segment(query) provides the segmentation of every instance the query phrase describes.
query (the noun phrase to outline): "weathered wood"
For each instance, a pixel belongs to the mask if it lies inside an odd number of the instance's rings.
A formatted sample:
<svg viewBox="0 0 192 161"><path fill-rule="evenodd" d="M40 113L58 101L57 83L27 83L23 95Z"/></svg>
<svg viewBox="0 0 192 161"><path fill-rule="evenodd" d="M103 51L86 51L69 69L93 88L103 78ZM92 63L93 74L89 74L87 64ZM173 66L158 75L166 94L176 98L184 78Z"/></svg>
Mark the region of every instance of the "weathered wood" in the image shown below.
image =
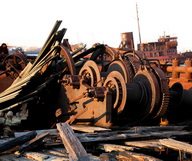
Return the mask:
<svg viewBox="0 0 192 161"><path fill-rule="evenodd" d="M42 144L42 140L47 136L48 136L49 133L47 132L43 132L45 133L42 133L38 135L34 138L28 142L24 144L19 148L19 152L22 153L25 151L30 150L31 150L37 147L37 146Z"/></svg>
<svg viewBox="0 0 192 161"><path fill-rule="evenodd" d="M64 150L59 150L52 148L51 149L47 150L49 149L43 150L43 154L44 153L56 156L61 157L68 158L69 160L69 157L67 152L63 147L62 149Z"/></svg>
<svg viewBox="0 0 192 161"><path fill-rule="evenodd" d="M12 154L8 155L0 155L0 161L31 161L31 159L28 159L24 157L17 157L16 155Z"/></svg>
<svg viewBox="0 0 192 161"><path fill-rule="evenodd" d="M61 138L65 147L68 152L70 157L71 157L71 159L75 161L76 159L76 161L83 157L87 157L88 155L84 148L80 142L75 135L73 131L70 126L66 123L57 123L56 125L59 132Z"/></svg>
<svg viewBox="0 0 192 161"><path fill-rule="evenodd" d="M25 155L24 156L29 159L32 159L38 161L43 161L48 159L49 158L51 157L48 155L36 152L27 152L23 154Z"/></svg>
<svg viewBox="0 0 192 161"><path fill-rule="evenodd" d="M117 161L116 156L117 155L113 152L114 153L104 153L100 154L99 158L100 158L101 161ZM126 160L129 161L131 160ZM122 161L123 161L123 160L122 159Z"/></svg>
<svg viewBox="0 0 192 161"><path fill-rule="evenodd" d="M83 125L71 125L71 128L74 130L83 132L92 133L102 131L111 131L111 129L104 128L100 127L93 126Z"/></svg>
<svg viewBox="0 0 192 161"><path fill-rule="evenodd" d="M180 130L184 127L178 127L178 129L173 127L139 127L138 129L136 128L132 128L128 130L114 131L107 131L96 133L75 133L75 136L83 143L90 142L88 143L95 142L105 142L122 140L120 141L142 140L150 140L167 138L172 137L176 138L179 137L192 136L192 134L190 131ZM49 132L51 136L55 136L55 138L58 134L56 129L48 129L46 130L38 130L37 133L45 132L45 131ZM15 133L15 136L19 136L24 133Z"/></svg>
<svg viewBox="0 0 192 161"><path fill-rule="evenodd" d="M172 149L185 152L192 154L192 145L187 143L175 140L170 138L171 139L163 139L159 140L160 143L165 146Z"/></svg>
<svg viewBox="0 0 192 161"><path fill-rule="evenodd" d="M118 153L120 158L121 157L124 156L122 157L127 157L128 159L133 158L135 159L133 160L140 161L162 161L159 159L154 157L139 153L131 152L123 151L125 152L120 152ZM130 161L132 161L131 159Z"/></svg>
<svg viewBox="0 0 192 161"><path fill-rule="evenodd" d="M149 131L144 133L126 132L115 132L117 133L111 132L100 133L94 134L78 134L76 135L82 143L83 142L105 142L110 141L127 140L131 141L132 140L147 140L156 139L167 138L172 136L176 137L177 136L191 135L191 132L183 131L174 131L156 132L151 132Z"/></svg>
<svg viewBox="0 0 192 161"><path fill-rule="evenodd" d="M47 154L40 152L28 152L24 153L24 155L25 157L34 161L34 160L37 161L69 161L69 158L56 156Z"/></svg>
<svg viewBox="0 0 192 161"><path fill-rule="evenodd" d="M124 161L162 161L159 159L154 157L139 153L131 152L124 151L122 152L118 152L114 151L110 153L104 153L100 155L100 160L103 161L109 160L110 161L118 161L116 160L121 161L121 160Z"/></svg>
<svg viewBox="0 0 192 161"><path fill-rule="evenodd" d="M46 129L44 130L34 130L37 134L38 135L42 133L46 133L47 131L49 134L50 135L57 136L58 134L58 133L57 129ZM15 133L15 137L20 137L20 136L25 134L29 132L15 132L14 135Z"/></svg>
<svg viewBox="0 0 192 161"><path fill-rule="evenodd" d="M34 138L37 134L35 131L31 131L33 132L28 132L28 133L19 137L13 138L13 139L8 141L1 144L0 145L0 152L3 152L12 148L18 145L20 145Z"/></svg>
<svg viewBox="0 0 192 161"><path fill-rule="evenodd" d="M161 145L159 141L160 140L148 140L144 141L138 140L140 141L128 141L124 142L124 144L132 147L143 148L156 150L163 151L165 149L164 146Z"/></svg>
<svg viewBox="0 0 192 161"><path fill-rule="evenodd" d="M114 144L100 144L98 148L104 150L105 152L118 151L127 151L125 150L130 151L135 150L133 149L135 148L126 146Z"/></svg>
<svg viewBox="0 0 192 161"><path fill-rule="evenodd" d="M185 128L187 126L135 126L137 127L128 128L134 130L137 132L144 132L148 131L152 132L156 131L160 132L161 131L170 131L181 130Z"/></svg>

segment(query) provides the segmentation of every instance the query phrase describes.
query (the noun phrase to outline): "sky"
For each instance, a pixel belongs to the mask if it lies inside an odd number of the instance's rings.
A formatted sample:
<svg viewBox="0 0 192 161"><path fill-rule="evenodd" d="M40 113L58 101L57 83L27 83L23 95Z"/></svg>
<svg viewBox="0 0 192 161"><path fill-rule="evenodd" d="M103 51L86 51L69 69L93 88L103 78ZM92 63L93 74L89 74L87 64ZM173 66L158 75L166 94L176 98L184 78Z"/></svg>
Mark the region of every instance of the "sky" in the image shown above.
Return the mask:
<svg viewBox="0 0 192 161"><path fill-rule="evenodd" d="M118 47L121 40L120 34L124 32L133 32L135 46L139 43L139 39L137 23L136 2L138 6L139 22L140 22L141 40L143 42L149 42L156 41L159 37L164 35L177 36L178 38L178 51L192 50L192 24L191 16L192 0L1 0L0 19L1 20L0 27L0 43L4 42L9 45L24 46L31 46L42 47L52 28L57 20L62 20L61 28L68 28L64 38L68 38L71 44L80 43L88 44L86 46L91 46L95 43L104 43L114 47Z"/></svg>

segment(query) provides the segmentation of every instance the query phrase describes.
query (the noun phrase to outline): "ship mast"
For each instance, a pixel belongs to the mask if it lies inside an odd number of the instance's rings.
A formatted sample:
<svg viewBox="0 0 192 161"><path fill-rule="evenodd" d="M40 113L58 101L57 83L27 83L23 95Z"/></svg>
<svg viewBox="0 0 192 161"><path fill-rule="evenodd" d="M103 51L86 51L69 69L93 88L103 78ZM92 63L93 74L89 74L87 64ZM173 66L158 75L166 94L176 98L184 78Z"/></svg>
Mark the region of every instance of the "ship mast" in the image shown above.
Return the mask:
<svg viewBox="0 0 192 161"><path fill-rule="evenodd" d="M141 37L140 28L139 19L138 10L138 6L136 2L136 6L137 20L138 27L139 37L139 42L141 45Z"/></svg>

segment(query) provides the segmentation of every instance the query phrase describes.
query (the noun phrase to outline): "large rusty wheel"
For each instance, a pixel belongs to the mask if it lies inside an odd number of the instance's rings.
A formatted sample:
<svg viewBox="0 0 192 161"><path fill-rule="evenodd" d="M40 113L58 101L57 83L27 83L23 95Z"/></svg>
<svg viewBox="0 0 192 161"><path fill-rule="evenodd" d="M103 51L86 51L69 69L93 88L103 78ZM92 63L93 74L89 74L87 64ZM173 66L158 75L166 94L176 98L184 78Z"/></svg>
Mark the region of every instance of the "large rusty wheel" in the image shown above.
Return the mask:
<svg viewBox="0 0 192 161"><path fill-rule="evenodd" d="M159 68L155 66L153 67L152 68L157 78L159 86L160 86L161 100L158 107L154 112L154 118L163 116L167 111L168 106L170 98L168 83L168 81L164 72Z"/></svg>
<svg viewBox="0 0 192 161"><path fill-rule="evenodd" d="M86 61L86 62L81 69L79 73L79 75L83 77L83 79L89 86L93 87L95 86L100 87L102 85L100 73L99 69L97 65L94 61L90 60Z"/></svg>
<svg viewBox="0 0 192 161"><path fill-rule="evenodd" d="M9 76L13 79L16 79L19 75L20 72L24 69L28 62L26 57L23 53L19 52L16 52L11 55L9 55L4 59L3 64L4 68L5 66L6 74Z"/></svg>
<svg viewBox="0 0 192 161"><path fill-rule="evenodd" d="M129 61L134 72L136 74L139 69L142 64L143 66L143 62L141 58L135 53L129 52L125 52L124 55L127 60L128 61Z"/></svg>
<svg viewBox="0 0 192 161"><path fill-rule="evenodd" d="M96 60L96 59L100 61L111 61L115 60L115 57L117 57L117 51L114 49L106 45L102 46L104 47L103 49L99 51L99 53L96 51L95 53L94 51L90 58L92 60Z"/></svg>
<svg viewBox="0 0 192 161"><path fill-rule="evenodd" d="M145 99L143 99L142 106L139 110L137 111L141 113L137 115L141 115L142 118L146 118L148 116L152 115L157 108L158 108L161 97L160 94L160 89L157 78L156 77L154 73L149 70L145 67L143 68L145 69L139 69L139 70L135 76L133 80L134 83L138 83L142 87L142 91L145 91Z"/></svg>
<svg viewBox="0 0 192 161"><path fill-rule="evenodd" d="M125 81L122 75L117 71L113 71L111 72L110 72L107 76L103 86L110 89L112 92L113 98L114 98L113 102L114 100L114 104L113 106L116 111L117 109L117 113L121 113L124 109L126 103L127 97L127 90Z"/></svg>
<svg viewBox="0 0 192 161"><path fill-rule="evenodd" d="M75 63L74 62L71 54L70 53L70 52L67 48L62 45L60 45L61 50L60 53L61 57L63 57L64 58L66 62L67 68L71 75L75 75L76 73Z"/></svg>
<svg viewBox="0 0 192 161"><path fill-rule="evenodd" d="M109 64L116 59L122 59L120 55L117 50L116 50L113 48L106 45L104 45L102 49L97 50L94 52L93 53L90 58L90 60L92 60L96 62L98 64L102 66L102 67L101 71L105 72L106 70L106 66L107 68Z"/></svg>
<svg viewBox="0 0 192 161"><path fill-rule="evenodd" d="M132 70L130 62L126 60L122 60L118 59L120 60L116 60L112 62L109 66L107 70L107 73L109 73L113 71L117 71L121 73L124 78L125 82L126 83L130 83L132 81L134 74L133 70Z"/></svg>

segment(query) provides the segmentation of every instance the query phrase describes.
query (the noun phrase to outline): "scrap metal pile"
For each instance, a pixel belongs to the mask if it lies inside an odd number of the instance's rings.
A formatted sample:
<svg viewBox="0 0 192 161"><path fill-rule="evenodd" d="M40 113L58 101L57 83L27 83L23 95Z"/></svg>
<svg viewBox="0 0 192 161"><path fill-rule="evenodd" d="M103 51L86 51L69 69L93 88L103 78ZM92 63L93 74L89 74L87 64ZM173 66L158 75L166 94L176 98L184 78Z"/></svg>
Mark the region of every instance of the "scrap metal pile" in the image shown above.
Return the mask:
<svg viewBox="0 0 192 161"><path fill-rule="evenodd" d="M75 51L71 51L69 47L62 42L66 29L58 30L62 21L57 21L52 31L33 64L29 63L14 81L10 87L0 93L0 112L4 112L9 110L13 110L13 115L20 115L24 106L28 111L28 117L23 124L26 123L32 127L46 127L54 126L56 122L65 121L70 124L74 123L89 124L105 127L109 127L117 125L126 125L159 124L161 119L165 120L170 118L174 120L174 116L178 116L176 113L183 98L183 89L181 84L175 82L170 88L168 85L168 79L158 63L153 60L142 59L135 52L112 48L106 45L100 44L95 44L92 48L85 50L83 47Z"/></svg>

